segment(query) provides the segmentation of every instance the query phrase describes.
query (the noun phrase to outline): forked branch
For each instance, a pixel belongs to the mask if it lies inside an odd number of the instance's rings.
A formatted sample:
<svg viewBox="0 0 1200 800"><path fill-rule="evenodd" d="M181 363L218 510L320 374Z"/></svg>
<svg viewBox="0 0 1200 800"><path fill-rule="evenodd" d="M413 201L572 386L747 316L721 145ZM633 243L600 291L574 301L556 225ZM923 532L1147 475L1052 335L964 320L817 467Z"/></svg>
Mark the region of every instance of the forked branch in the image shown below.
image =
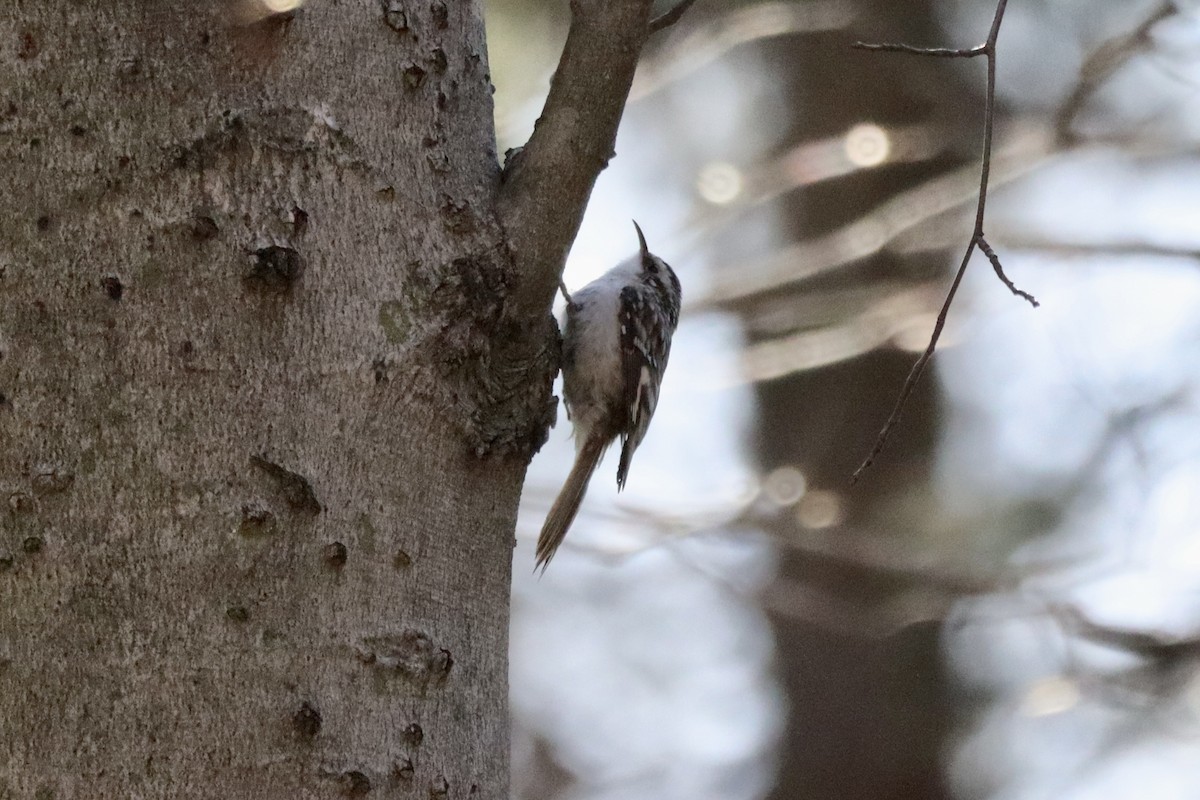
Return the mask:
<svg viewBox="0 0 1200 800"><path fill-rule="evenodd" d="M644 42L652 33L673 25L696 0L683 0L659 17L650 19L651 0L571 0L572 24L540 118L529 141L508 159L496 207L521 269L516 299L519 314L547 313L560 282L563 265L579 228L596 179L614 154L616 135Z"/></svg>
<svg viewBox="0 0 1200 800"><path fill-rule="evenodd" d="M923 56L957 58L985 57L987 64L984 127L978 199L973 231L958 269L940 310L928 345L910 370L891 413L878 435L871 451L851 477L853 483L868 469L885 446L891 432L897 424L913 391L917 385L934 353L943 331L949 311L975 250L980 249L990 261L998 276L1013 294L1022 298L1036 307L1038 303L1034 297L1015 286L1005 273L999 258L987 241L984 232L984 224L991 167L995 112L995 87L997 40L1008 0L997 0L994 16L986 41L976 47L960 49L923 48L902 44L871 44L859 42L854 45L858 49L880 52L894 52Z"/></svg>

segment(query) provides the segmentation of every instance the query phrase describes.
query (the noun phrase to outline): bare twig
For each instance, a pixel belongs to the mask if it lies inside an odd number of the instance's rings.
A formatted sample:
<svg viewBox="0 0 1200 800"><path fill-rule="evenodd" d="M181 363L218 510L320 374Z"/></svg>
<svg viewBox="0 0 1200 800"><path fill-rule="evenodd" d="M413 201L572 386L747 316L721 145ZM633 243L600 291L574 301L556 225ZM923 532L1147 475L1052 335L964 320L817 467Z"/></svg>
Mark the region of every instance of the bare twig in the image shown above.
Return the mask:
<svg viewBox="0 0 1200 800"><path fill-rule="evenodd" d="M980 235L978 239L978 245L993 267L998 277L1013 294L1024 299L1036 308L1041 305L1034 296L1018 288L1007 276L997 255L984 236Z"/></svg>
<svg viewBox="0 0 1200 800"><path fill-rule="evenodd" d="M939 313L928 345L911 369L890 415L880 432L871 451L851 477L852 484L870 467L885 445L891 432L899 420L911 395L933 355L942 334L949 311L976 247L983 250L1007 286L1013 291L1036 305L1032 297L1016 288L1004 274L998 258L988 245L984 233L984 224L991 164L995 111L996 45L1008 0L997 0L994 17L985 43L977 47L959 50L951 50L936 48L917 48L905 45L860 45L862 49L878 50L944 57L964 57L985 56L987 63L987 79L985 99L984 129L978 198L973 232L959 267Z"/></svg>
<svg viewBox="0 0 1200 800"><path fill-rule="evenodd" d="M575 238L595 181L613 155L616 134L643 45L649 33L651 0L574 0L572 24L543 111L519 158L510 160L497 200L500 218L521 268L515 299L519 313L544 314L551 306L567 253Z"/></svg>
<svg viewBox="0 0 1200 800"><path fill-rule="evenodd" d="M675 24L697 0L679 0L672 8L660 15L652 19L649 24L649 32L653 34L665 29Z"/></svg>
<svg viewBox="0 0 1200 800"><path fill-rule="evenodd" d="M970 58L987 54L986 45L960 49L915 47L906 44L894 43L868 43L859 41L852 44L852 48L875 52L896 52L922 56L954 58Z"/></svg>

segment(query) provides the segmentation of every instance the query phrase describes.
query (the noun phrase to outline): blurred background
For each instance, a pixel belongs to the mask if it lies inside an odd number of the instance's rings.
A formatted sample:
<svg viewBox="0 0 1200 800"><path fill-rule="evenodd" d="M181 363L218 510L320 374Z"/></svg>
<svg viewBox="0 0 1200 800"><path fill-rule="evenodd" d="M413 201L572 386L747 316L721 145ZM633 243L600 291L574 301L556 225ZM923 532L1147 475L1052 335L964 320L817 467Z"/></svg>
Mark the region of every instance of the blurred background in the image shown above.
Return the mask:
<svg viewBox="0 0 1200 800"><path fill-rule="evenodd" d="M848 799L1200 798L1200 188L1200 16L1193 3L1126 0L1011 0L999 39L996 136L987 233L1012 279L1043 303L1037 310L1012 295L976 254L933 362L882 456L856 485L848 478L871 447L921 349L971 234L982 139L985 63L854 51L856 39L966 48L986 38L995 0L703 0L647 46L610 168L602 174L565 278L576 289L637 248L631 218L682 277L686 306L655 420L619 497L613 457L602 466L570 537L543 578L532 575L534 538L573 455L565 413L530 470L515 556L512 652L515 796L522 798ZM489 39L502 152L529 136L570 20L561 0L487 0Z"/></svg>

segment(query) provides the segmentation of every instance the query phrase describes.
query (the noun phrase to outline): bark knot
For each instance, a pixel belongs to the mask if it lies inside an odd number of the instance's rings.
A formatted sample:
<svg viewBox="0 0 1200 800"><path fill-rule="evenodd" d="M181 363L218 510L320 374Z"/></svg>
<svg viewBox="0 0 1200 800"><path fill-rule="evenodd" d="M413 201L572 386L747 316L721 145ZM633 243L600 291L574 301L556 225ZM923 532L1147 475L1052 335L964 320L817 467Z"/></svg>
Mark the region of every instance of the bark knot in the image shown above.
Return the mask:
<svg viewBox="0 0 1200 800"><path fill-rule="evenodd" d="M253 455L250 462L267 474L283 497L286 503L295 511L313 516L320 514L323 509L309 481L300 474L284 468L261 455Z"/></svg>
<svg viewBox="0 0 1200 800"><path fill-rule="evenodd" d="M556 406L551 389L558 365L557 329L548 314L541 325L532 325L513 308L513 263L504 250L498 248L455 258L435 270L428 299L438 321L426 350L451 393L447 406L455 409L462 422L470 451L476 457L519 457L528 460L541 447L556 416Z"/></svg>
<svg viewBox="0 0 1200 800"><path fill-rule="evenodd" d="M446 680L453 664L448 650L436 647L433 641L426 633L413 629L408 629L398 634L389 634L365 638L357 650L358 659L363 663L376 669L402 677L423 688L433 684L440 684Z"/></svg>

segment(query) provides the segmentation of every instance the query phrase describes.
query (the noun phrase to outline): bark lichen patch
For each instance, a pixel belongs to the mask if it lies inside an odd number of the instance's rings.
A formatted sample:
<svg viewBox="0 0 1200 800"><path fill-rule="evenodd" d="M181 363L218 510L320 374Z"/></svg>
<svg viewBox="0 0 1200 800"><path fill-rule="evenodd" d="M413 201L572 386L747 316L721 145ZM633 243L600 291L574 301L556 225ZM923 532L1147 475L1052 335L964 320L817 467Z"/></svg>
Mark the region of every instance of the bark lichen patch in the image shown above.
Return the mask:
<svg viewBox="0 0 1200 800"><path fill-rule="evenodd" d="M376 551L376 540L378 532L373 521L368 513L362 512L356 516L355 523L359 533L358 540L358 547L361 551L369 556L373 556Z"/></svg>
<svg viewBox="0 0 1200 800"><path fill-rule="evenodd" d="M323 509L309 481L303 476L272 462L262 455L255 455L250 458L252 464L267 474L283 497L286 503L295 511L314 516L320 514Z"/></svg>
<svg viewBox="0 0 1200 800"><path fill-rule="evenodd" d="M402 301L394 300L388 300L380 304L378 315L378 322L388 342L397 345L406 342L411 335L412 325L410 312Z"/></svg>

